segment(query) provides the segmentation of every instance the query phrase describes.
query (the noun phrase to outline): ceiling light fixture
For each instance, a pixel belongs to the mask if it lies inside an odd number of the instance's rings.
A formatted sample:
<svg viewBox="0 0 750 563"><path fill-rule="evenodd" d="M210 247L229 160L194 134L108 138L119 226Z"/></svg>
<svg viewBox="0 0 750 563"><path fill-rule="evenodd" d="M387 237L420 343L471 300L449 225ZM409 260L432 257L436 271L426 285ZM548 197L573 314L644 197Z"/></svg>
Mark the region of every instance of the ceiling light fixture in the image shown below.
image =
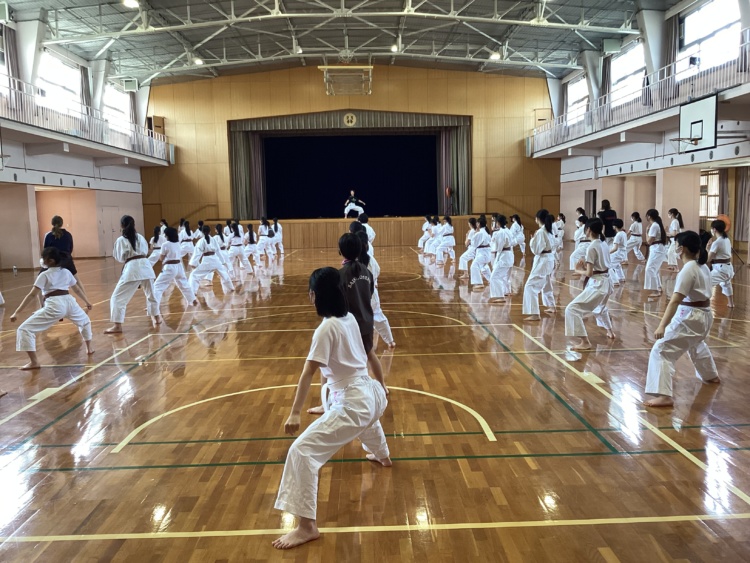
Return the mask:
<svg viewBox="0 0 750 563"><path fill-rule="evenodd" d="M391 52L395 53L398 52L399 48L397 44L393 44L390 49L391 51Z"/></svg>
<svg viewBox="0 0 750 563"><path fill-rule="evenodd" d="M499 52L492 51L489 58L494 61L500 60L501 56Z"/></svg>
<svg viewBox="0 0 750 563"><path fill-rule="evenodd" d="M200 58L197 57L193 59L194 66L195 65L199 65L199 66L204 64L204 61Z"/></svg>
<svg viewBox="0 0 750 563"><path fill-rule="evenodd" d="M123 4L126 8L135 9L139 8L139 1L137 0L123 0Z"/></svg>

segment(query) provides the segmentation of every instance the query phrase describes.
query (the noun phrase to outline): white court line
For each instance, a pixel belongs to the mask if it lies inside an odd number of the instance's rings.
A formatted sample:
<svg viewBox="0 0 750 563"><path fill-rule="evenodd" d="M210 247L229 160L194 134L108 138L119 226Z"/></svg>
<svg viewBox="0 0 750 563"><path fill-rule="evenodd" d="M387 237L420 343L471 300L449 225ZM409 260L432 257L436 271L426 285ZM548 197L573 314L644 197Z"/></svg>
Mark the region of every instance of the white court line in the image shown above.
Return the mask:
<svg viewBox="0 0 750 563"><path fill-rule="evenodd" d="M105 364L109 363L122 353L136 346L153 335L149 334L126 347L120 350L111 356L92 366L78 375L72 378L62 385L58 387L48 388L33 396L28 404L0 420L0 427L14 418L71 385Z"/></svg>
<svg viewBox="0 0 750 563"><path fill-rule="evenodd" d="M284 385L272 386L254 389L245 390L212 397L181 406L161 414L145 422L135 429L112 450L111 453L118 453L143 430L154 423L170 415L183 410L212 401L245 394L287 388L296 388L298 384L286 384ZM473 409L457 401L440 395L434 394L424 391L393 386L389 386L389 390L396 390L429 396L452 404L464 410L473 416L480 425L488 440L492 442L496 442L497 438L489 425L483 417ZM313 382L312 386L319 386L321 385Z"/></svg>
<svg viewBox="0 0 750 563"><path fill-rule="evenodd" d="M671 446L687 459L708 474L709 469L707 465L655 426L639 413L637 416L639 422L663 441ZM732 484L730 476L713 473L712 478L722 481L723 485L736 496L750 506L750 496L736 486ZM600 383L590 381L585 378L581 378L593 387L600 393L606 397L614 404L620 407L623 411L627 410L621 402L607 390L601 387ZM528 338L547 351L556 358L558 357L548 349L537 339L530 335L519 327L515 327ZM568 363L563 361L564 365L577 374L581 373Z"/></svg>

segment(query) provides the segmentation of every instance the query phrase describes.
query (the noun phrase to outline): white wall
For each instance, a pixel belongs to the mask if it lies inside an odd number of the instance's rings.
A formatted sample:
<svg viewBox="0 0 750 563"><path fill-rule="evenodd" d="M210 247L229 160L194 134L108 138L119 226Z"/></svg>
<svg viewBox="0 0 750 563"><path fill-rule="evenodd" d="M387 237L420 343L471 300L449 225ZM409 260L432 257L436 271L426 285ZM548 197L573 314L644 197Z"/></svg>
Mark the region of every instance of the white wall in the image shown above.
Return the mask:
<svg viewBox="0 0 750 563"><path fill-rule="evenodd" d="M35 267L40 257L40 249L37 224L37 215L34 186L22 184L0 184L0 223L6 227L4 232L0 239L0 269L10 269L14 266L25 269Z"/></svg>

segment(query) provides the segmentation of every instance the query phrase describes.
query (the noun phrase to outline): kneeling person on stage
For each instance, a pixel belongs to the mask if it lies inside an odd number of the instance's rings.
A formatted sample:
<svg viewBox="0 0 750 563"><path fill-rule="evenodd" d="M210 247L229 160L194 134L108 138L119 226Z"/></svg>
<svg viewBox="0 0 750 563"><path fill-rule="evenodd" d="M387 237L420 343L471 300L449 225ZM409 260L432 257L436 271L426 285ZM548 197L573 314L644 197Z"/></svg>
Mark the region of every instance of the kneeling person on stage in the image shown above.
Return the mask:
<svg viewBox="0 0 750 563"><path fill-rule="evenodd" d="M47 330L64 318L70 319L78 328L85 342L88 355L95 353L91 347L92 333L90 319L70 293L71 289L84 301L89 311L92 307L84 290L78 286L76 280L69 271L60 267L61 256L57 249L50 247L43 249L42 258L46 270L40 273L31 290L24 299L10 318L12 322L16 321L18 314L31 302L41 295L44 305L19 326L17 333L17 351L26 351L29 357L30 362L21 368L25 370L38 369L40 365L36 354L36 335Z"/></svg>

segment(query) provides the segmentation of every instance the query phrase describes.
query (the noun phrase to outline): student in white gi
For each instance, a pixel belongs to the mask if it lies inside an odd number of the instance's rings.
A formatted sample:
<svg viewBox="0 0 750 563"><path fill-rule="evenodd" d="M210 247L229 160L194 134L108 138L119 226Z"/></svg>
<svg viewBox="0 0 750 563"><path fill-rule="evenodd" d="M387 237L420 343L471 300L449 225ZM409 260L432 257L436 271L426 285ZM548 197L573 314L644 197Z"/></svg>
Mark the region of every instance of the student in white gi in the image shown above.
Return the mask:
<svg viewBox="0 0 750 563"><path fill-rule="evenodd" d="M283 229L279 222L277 218L273 218L273 224L272 228L274 232L274 236L272 242L275 246L279 254L283 256L285 253L283 243Z"/></svg>
<svg viewBox="0 0 750 563"><path fill-rule="evenodd" d="M162 218L160 222L160 230L162 235L166 229L167 228L169 227L169 224L166 219Z"/></svg>
<svg viewBox="0 0 750 563"><path fill-rule="evenodd" d="M677 276L674 292L668 304L660 324L655 333L656 341L650 353L645 392L657 398L644 402L647 407L667 407L673 405L672 383L677 361L686 351L694 365L696 376L705 383L720 383L719 377L713 357L706 343L713 321L710 299L712 290L710 272L705 265L706 253L702 250L700 236L691 230L676 235L676 254L682 258L683 267Z"/></svg>
<svg viewBox="0 0 750 563"><path fill-rule="evenodd" d="M154 297L158 304L161 305L161 299L166 289L175 284L189 304L199 305L195 295L188 282L182 261L182 251L177 230L171 227L165 230L165 234L167 241L162 244L160 254L162 265L162 269L154 284Z"/></svg>
<svg viewBox="0 0 750 563"><path fill-rule="evenodd" d="M633 212L631 215L631 220L632 222L628 230L628 234L626 258L623 264L627 264L627 260L630 252L633 252L637 260L644 261L645 259L641 251L641 247L643 243L643 228L641 216L638 212Z"/></svg>
<svg viewBox="0 0 750 563"><path fill-rule="evenodd" d="M472 245L475 249L475 256L470 269L470 273L471 277L470 282L474 291L484 291L483 277L489 281L491 273L489 266L491 258L490 246L491 238L491 233L488 228L486 219L482 215L478 221L478 230L472 240Z"/></svg>
<svg viewBox="0 0 750 563"><path fill-rule="evenodd" d="M565 333L568 338L578 338L578 341L572 342L572 350L590 350L591 346L584 322L584 317L588 315L595 315L597 324L607 330L607 337L611 339L615 338L607 305L607 301L612 292L612 284L610 278L610 249L603 234L604 226L602 219L595 218L588 221L585 226L585 233L591 242L587 246L584 262L584 268L580 270L581 274L586 276L583 291L576 296L567 306L565 310ZM622 226L622 221L618 219L619 222Z"/></svg>
<svg viewBox="0 0 750 563"><path fill-rule="evenodd" d="M357 216L365 212L362 206L366 205L366 203L355 196L355 190L350 190L350 195L345 202L344 218L348 218L349 212L353 210L357 212Z"/></svg>
<svg viewBox="0 0 750 563"><path fill-rule="evenodd" d="M608 249L611 263L610 270L610 278L613 285L617 286L626 279L622 267L622 262L626 259L627 236L624 230L624 223L620 218L612 220L612 225L616 233L613 239L611 248Z"/></svg>
<svg viewBox="0 0 750 563"><path fill-rule="evenodd" d="M362 213L358 216L358 221L364 226L368 239L369 252L370 256L374 256L374 246L373 244L376 237L376 233L369 223L369 219L368 214Z"/></svg>
<svg viewBox="0 0 750 563"><path fill-rule="evenodd" d="M147 300L147 312L152 318L155 324L160 324L159 305L154 296L153 283L156 276L151 263L147 260L148 244L145 238L136 232L134 220L131 216L126 215L121 218L121 229L122 235L116 240L113 252L113 258L119 262L124 263L122 272L110 300L110 319L113 325L105 331L105 334L121 333L126 313L127 306L138 288L141 287Z"/></svg>
<svg viewBox="0 0 750 563"><path fill-rule="evenodd" d="M722 220L714 220L711 224L711 233L713 237L709 242L708 261L708 265L711 269L711 278L712 288L718 284L721 288L722 292L728 299L727 305L730 309L734 307L732 280L734 276L734 270L731 262L732 252L731 243L726 233L726 223Z"/></svg>
<svg viewBox="0 0 750 563"><path fill-rule="evenodd" d="M557 229L556 237L557 239L557 247L558 253L562 251L563 247L565 232L566 217L563 213L559 213L555 222L555 225Z"/></svg>
<svg viewBox="0 0 750 563"><path fill-rule="evenodd" d="M459 276L462 278L468 278L469 262L475 258L476 248L472 245L472 241L477 232L478 226L476 218L472 217L468 219L469 229L465 238L465 245L467 249L459 258L459 267L458 265L459 272L464 272Z"/></svg>
<svg viewBox="0 0 750 563"><path fill-rule="evenodd" d="M149 255L148 259L153 267L160 260L162 244L167 240L164 235L166 229L162 230L161 225L154 228L153 235L149 242L151 252Z"/></svg>
<svg viewBox="0 0 750 563"><path fill-rule="evenodd" d="M227 241L229 253L229 265L230 273L236 280L239 276L238 267L238 263L251 273L253 272L252 266L249 262L243 248L243 237L239 230L239 225L236 223L232 223L230 231L230 236Z"/></svg>
<svg viewBox="0 0 750 563"><path fill-rule="evenodd" d="M661 297L662 293L662 284L661 280L660 269L666 258L667 253L666 249L667 235L663 225L662 219L659 215L658 211L654 209L648 209L646 216L649 226L647 236L647 243L649 247L649 254L645 270L644 289L652 292L649 296L649 300L655 300Z"/></svg>
<svg viewBox="0 0 750 563"><path fill-rule="evenodd" d="M580 261L585 259L586 251L590 242L585 233L585 225L588 221L588 216L582 215L575 221L576 229L573 236L575 246L574 251L571 253L569 261L569 269L575 273L578 268Z"/></svg>
<svg viewBox="0 0 750 563"><path fill-rule="evenodd" d="M490 279L490 296L489 303L505 303L505 297L511 293L510 284L510 274L513 267L514 260L512 246L513 248L514 242L510 231L507 227L507 218L503 215L497 215L496 220L497 230L493 232L492 237L496 246L496 254Z"/></svg>
<svg viewBox="0 0 750 563"><path fill-rule="evenodd" d="M31 302L39 300L40 295L44 305L18 327L16 350L26 352L30 361L20 369L25 370L40 369L40 365L36 353L36 335L49 329L63 319L70 319L78 328L86 345L88 355L93 354L91 324L90 319L70 293L71 290L83 300L88 310L93 309L83 288L79 287L75 278L68 270L60 267L61 255L55 247L48 247L42 251L42 262L47 269L39 274L31 290L24 298L10 318L11 322L16 322L19 313Z"/></svg>
<svg viewBox="0 0 750 563"><path fill-rule="evenodd" d="M442 227L437 216L433 216L430 221L430 226L429 230L430 236L429 240L425 243L424 252L424 256L435 256L435 254L441 238Z"/></svg>
<svg viewBox="0 0 750 563"><path fill-rule="evenodd" d="M262 259L265 253L269 259L273 259L275 256L275 251L273 241L271 240L272 236L270 224L266 218L262 217L258 232L258 253Z"/></svg>
<svg viewBox="0 0 750 563"><path fill-rule="evenodd" d="M260 258L258 253L257 236L254 231L253 224L248 224L243 240L245 244L244 252L248 259L252 256L256 268L260 263Z"/></svg>
<svg viewBox="0 0 750 563"><path fill-rule="evenodd" d="M524 228L521 219L518 214L514 214L510 216L511 221L511 225L510 229L516 243L519 247L521 251L522 256L525 256L526 250L526 243L525 239Z"/></svg>
<svg viewBox="0 0 750 563"><path fill-rule="evenodd" d="M436 254L436 265L441 265L445 263L447 254L453 262L455 259L455 243L454 230L451 217L446 215L443 218L440 241L438 242L435 254Z"/></svg>
<svg viewBox="0 0 750 563"><path fill-rule="evenodd" d="M554 242L552 234L553 217L543 208L536 213L535 221L538 227L530 242L530 247L534 257L532 268L524 288L522 313L527 316L523 320L530 321L537 321L541 319L538 297L541 292L546 314L554 314L557 310L551 280L554 268L554 258L552 254Z"/></svg>
<svg viewBox="0 0 750 563"><path fill-rule="evenodd" d="M179 241L180 247L182 251L182 257L188 256L188 257L192 255L194 249L193 236L193 232L190 227L190 223L186 220L183 224L183 227L181 231L179 231Z"/></svg>
<svg viewBox="0 0 750 563"><path fill-rule="evenodd" d="M210 236L211 228L205 224L204 229L204 236L195 246L194 252L190 262L195 269L191 272L188 280L193 293L197 292L200 282L215 272L219 274L224 293L232 293L234 290L234 286L226 266L226 261L220 248L219 237L214 238Z"/></svg>
<svg viewBox="0 0 750 563"><path fill-rule="evenodd" d="M430 223L430 215L425 215L425 221L422 226L422 235L418 241L417 245L420 252L423 251L425 244L430 237L429 233Z"/></svg>
<svg viewBox="0 0 750 563"><path fill-rule="evenodd" d="M290 447L287 454L275 508L298 516L297 528L272 542L275 548L288 549L319 538L316 522L319 470L341 448L358 437L367 453L367 459L386 467L392 466L386 438L379 420L387 406L385 384L381 376L377 381L370 378L367 368L367 358L357 322L349 312L339 272L329 267L316 270L311 275L309 285L310 299L322 321L313 336L310 351L299 381L291 412L285 424L285 433L293 435L300 429L300 414L306 400L314 375L319 368L326 379L325 413L302 432Z"/></svg>
<svg viewBox="0 0 750 563"><path fill-rule="evenodd" d="M676 245L675 239L676 235L683 231L684 225L681 214L675 207L668 210L668 217L671 221L667 230L667 237L669 238L670 242L667 252L667 262L670 270L675 272L678 268L678 258L675 251Z"/></svg>

